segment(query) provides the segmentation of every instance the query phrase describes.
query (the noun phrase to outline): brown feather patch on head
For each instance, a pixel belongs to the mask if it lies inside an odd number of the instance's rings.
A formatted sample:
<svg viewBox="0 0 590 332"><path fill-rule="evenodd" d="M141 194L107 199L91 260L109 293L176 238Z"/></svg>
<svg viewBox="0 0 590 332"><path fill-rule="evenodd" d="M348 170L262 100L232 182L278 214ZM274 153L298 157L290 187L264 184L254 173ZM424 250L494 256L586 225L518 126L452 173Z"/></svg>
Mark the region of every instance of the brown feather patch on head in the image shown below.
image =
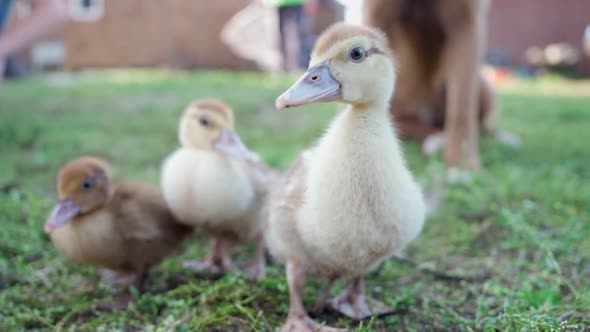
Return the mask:
<svg viewBox="0 0 590 332"><path fill-rule="evenodd" d="M196 110L205 110L209 111L214 112L220 115L226 120L227 120L232 127L234 126L234 117L232 109L226 104L220 100L216 99L203 99L197 100L192 102L189 107L189 110L193 109Z"/></svg>
<svg viewBox="0 0 590 332"><path fill-rule="evenodd" d="M342 23L336 23L327 29L319 38L316 43L311 56L313 58L322 57L327 52L336 44L347 40L357 36L363 36L375 40L379 46L378 52L391 56L391 51L389 50L387 38L384 33L377 29L360 25L354 25Z"/></svg>
<svg viewBox="0 0 590 332"><path fill-rule="evenodd" d="M58 175L58 192L60 197L66 196L77 188L86 179L90 177L95 178L99 178L103 177L110 181L111 177L110 165L104 160L96 157L86 156L69 161L62 167Z"/></svg>

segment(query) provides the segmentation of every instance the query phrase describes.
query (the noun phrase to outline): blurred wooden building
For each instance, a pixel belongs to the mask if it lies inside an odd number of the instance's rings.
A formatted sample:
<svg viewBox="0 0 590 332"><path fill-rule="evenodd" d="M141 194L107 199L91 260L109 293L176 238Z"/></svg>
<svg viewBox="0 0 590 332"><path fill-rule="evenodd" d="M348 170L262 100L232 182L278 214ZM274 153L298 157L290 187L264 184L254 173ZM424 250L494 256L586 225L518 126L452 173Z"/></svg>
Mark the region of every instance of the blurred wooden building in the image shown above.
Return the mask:
<svg viewBox="0 0 590 332"><path fill-rule="evenodd" d="M583 42L584 30L590 22L590 0L491 0L491 6L489 16L488 53L500 63L510 65L526 65L530 63L526 55L528 50L534 47L543 49L552 44L567 44L579 52L580 56L577 68L590 74L590 61L583 54Z"/></svg>
<svg viewBox="0 0 590 332"><path fill-rule="evenodd" d="M71 0L72 8L79 7L79 13L74 15L74 20L66 26L63 33L66 50L65 67L70 68L140 66L167 65L181 67L209 67L240 68L246 65L242 60L234 56L219 40L219 34L225 22L234 14L247 4L249 0L203 1L183 0Z"/></svg>
<svg viewBox="0 0 590 332"><path fill-rule="evenodd" d="M216 1L194 0L67 0L71 18L62 31L42 41L27 51L37 67L55 67L62 66L69 69L124 67L168 66L182 68L211 68L244 69L254 68L252 64L234 55L220 40L220 33L223 27L230 18L249 4L253 0L226 0ZM313 30L317 31L342 18L344 9L333 0L321 0L321 11L312 24ZM21 4L15 12L15 16L27 16L27 9Z"/></svg>
<svg viewBox="0 0 590 332"><path fill-rule="evenodd" d="M111 67L129 67L163 65L185 68L213 68L244 69L253 68L252 64L234 55L220 40L220 33L227 20L254 0L221 0L217 1L195 0L67 0L73 20L59 33L38 44L28 52L33 63L51 67L62 66L71 69ZM554 43L566 43L582 53L583 49L582 39L585 27L590 23L590 0L490 0L488 47L489 60L496 64L516 66L529 64L525 52L535 46L542 48ZM320 14L312 20L313 32L319 34L326 26L342 18L344 14L343 8L334 0L321 0ZM578 68L590 74L590 61L582 56Z"/></svg>

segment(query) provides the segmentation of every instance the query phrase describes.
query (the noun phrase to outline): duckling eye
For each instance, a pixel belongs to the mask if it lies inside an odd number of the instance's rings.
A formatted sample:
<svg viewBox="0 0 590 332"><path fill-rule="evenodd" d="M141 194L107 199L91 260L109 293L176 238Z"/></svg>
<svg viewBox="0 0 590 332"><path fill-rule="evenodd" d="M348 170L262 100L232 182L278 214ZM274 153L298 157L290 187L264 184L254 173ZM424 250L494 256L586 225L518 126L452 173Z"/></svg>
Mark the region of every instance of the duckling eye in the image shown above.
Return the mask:
<svg viewBox="0 0 590 332"><path fill-rule="evenodd" d="M356 62L359 62L363 60L365 56L365 50L361 47L356 47L351 50L349 55L350 59Z"/></svg>
<svg viewBox="0 0 590 332"><path fill-rule="evenodd" d="M200 124L205 127L211 126L210 125L210 121L205 117L201 117L199 120Z"/></svg>
<svg viewBox="0 0 590 332"><path fill-rule="evenodd" d="M85 180L82 185L82 188L86 190L90 189L91 188L93 184L92 183L90 180Z"/></svg>

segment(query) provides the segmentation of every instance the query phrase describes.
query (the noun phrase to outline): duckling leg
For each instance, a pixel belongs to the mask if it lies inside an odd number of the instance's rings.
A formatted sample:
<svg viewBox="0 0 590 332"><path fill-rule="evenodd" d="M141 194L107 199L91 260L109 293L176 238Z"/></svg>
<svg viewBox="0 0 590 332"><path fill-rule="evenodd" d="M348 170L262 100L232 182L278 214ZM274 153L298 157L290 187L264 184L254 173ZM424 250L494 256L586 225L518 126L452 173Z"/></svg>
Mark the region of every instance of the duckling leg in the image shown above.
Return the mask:
<svg viewBox="0 0 590 332"><path fill-rule="evenodd" d="M109 283L120 286L126 289L130 286L134 286L140 294L144 292L144 282L147 275L148 269L147 267L144 267L135 272L129 272L117 271L105 268L100 268L98 271L103 281Z"/></svg>
<svg viewBox="0 0 590 332"><path fill-rule="evenodd" d="M99 268L98 271L102 281L110 284L122 286L128 286L132 284L136 281L136 277L137 277L135 273L126 273L113 270L105 268Z"/></svg>
<svg viewBox="0 0 590 332"><path fill-rule="evenodd" d="M330 308L354 320L360 320L368 318L372 316L387 314L393 312L393 310L385 305L373 299L368 299L364 293L364 280L362 275L351 280L343 294L333 299L330 303Z"/></svg>
<svg viewBox="0 0 590 332"><path fill-rule="evenodd" d="M228 242L224 240L219 240L220 244L219 245L218 256L214 259L214 263L218 266L220 266L221 270L224 272L229 272L233 270L234 268L230 255L230 251L229 249Z"/></svg>
<svg viewBox="0 0 590 332"><path fill-rule="evenodd" d="M333 278L328 281L328 282L322 289L319 294L314 305L312 312L314 315L318 315L323 312L325 308L332 289L334 285L339 279L337 278Z"/></svg>
<svg viewBox="0 0 590 332"><path fill-rule="evenodd" d="M148 267L142 267L137 273L135 281L133 285L135 287L139 294L143 294L145 290L144 286L146 277L147 277L148 271Z"/></svg>
<svg viewBox="0 0 590 332"><path fill-rule="evenodd" d="M258 281L265 277L265 272L266 265L265 254L265 248L264 244L263 235L259 234L255 239L256 243L256 250L253 258L242 266L240 267L245 270L246 270L249 278L254 281Z"/></svg>
<svg viewBox="0 0 590 332"><path fill-rule="evenodd" d="M229 253L229 249L225 240L221 239L214 239L213 242L210 254L206 259L202 261L195 260L183 262L183 266L192 270L200 272L224 273L233 270L233 265Z"/></svg>
<svg viewBox="0 0 590 332"><path fill-rule="evenodd" d="M124 288L126 289L121 290L119 294L114 298L114 302L107 301L101 302L96 305L96 309L103 311L124 310L129 304L135 300L135 297L128 287ZM131 276L134 279L125 285L128 286L134 286L140 296L144 291L144 284L149 268L143 266L140 270L132 274L126 274L106 269L101 269L100 273L104 276L115 277L125 276L128 280Z"/></svg>
<svg viewBox="0 0 590 332"><path fill-rule="evenodd" d="M302 292L305 281L305 275L302 267L293 261L287 261L286 268L286 275L289 289L290 303L289 311L287 320L281 328L280 332L342 332L347 330L323 326L311 319L307 314L303 305L302 296Z"/></svg>

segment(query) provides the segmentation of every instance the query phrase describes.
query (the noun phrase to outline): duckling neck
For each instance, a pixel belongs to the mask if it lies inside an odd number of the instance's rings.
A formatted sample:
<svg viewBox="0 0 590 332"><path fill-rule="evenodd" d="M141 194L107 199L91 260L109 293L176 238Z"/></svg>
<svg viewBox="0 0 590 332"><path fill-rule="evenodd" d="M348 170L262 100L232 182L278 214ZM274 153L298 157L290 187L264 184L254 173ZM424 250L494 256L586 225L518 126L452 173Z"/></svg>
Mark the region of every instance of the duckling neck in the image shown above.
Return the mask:
<svg viewBox="0 0 590 332"><path fill-rule="evenodd" d="M415 183L407 168L389 116L387 105L364 107L350 106L338 115L310 157L305 204L299 212L298 220L310 243L329 243L334 248L325 252L345 252L351 255L357 255L368 250L379 256L390 251L394 242L391 237L405 227L401 223L406 222L398 217L405 207L408 195L413 197Z"/></svg>
<svg viewBox="0 0 590 332"><path fill-rule="evenodd" d="M360 112L366 112L370 114L376 113L385 114L389 114L389 103L386 99L385 101L377 101L362 103L351 104L348 106L350 110Z"/></svg>
<svg viewBox="0 0 590 332"><path fill-rule="evenodd" d="M387 142L394 146L394 155L398 149L397 135L391 121L389 110L389 106L387 102L381 103L357 104L348 106L336 120L333 126L334 131L339 132L350 137L356 137L354 141L349 142L349 146L353 147L357 144L365 145L369 143L382 143ZM375 147L382 151L385 147Z"/></svg>
<svg viewBox="0 0 590 332"><path fill-rule="evenodd" d="M310 188L310 193L317 189L317 194L322 195L327 194L326 199L339 198L343 204L350 201L349 195L356 197L369 197L377 195L368 201L362 201L371 205L378 205L392 198L387 196L389 191L401 182L405 182L408 174L404 159L395 132L391 123L387 105L373 105L367 106L351 105L338 116L317 147L314 164L311 171L309 185L317 188ZM330 189L335 190L329 194ZM367 206L363 208L373 209Z"/></svg>

